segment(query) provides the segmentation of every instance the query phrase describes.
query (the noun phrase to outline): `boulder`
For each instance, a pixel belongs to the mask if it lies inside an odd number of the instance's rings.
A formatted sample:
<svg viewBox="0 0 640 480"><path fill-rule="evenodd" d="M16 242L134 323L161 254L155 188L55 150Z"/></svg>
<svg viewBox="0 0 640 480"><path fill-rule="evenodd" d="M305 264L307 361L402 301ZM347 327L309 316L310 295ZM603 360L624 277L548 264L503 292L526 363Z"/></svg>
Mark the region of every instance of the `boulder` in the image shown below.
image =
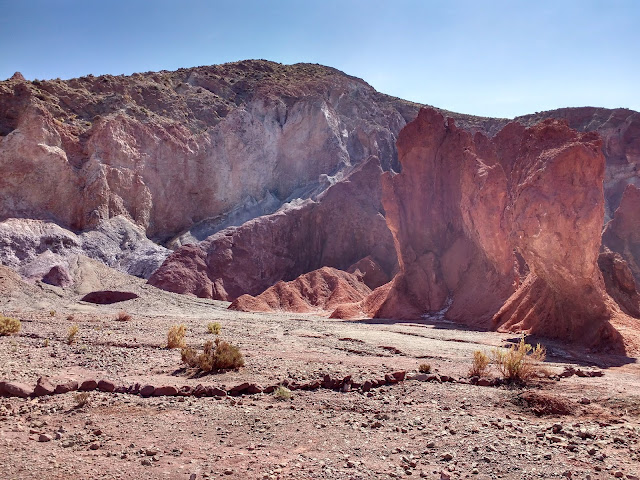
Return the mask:
<svg viewBox="0 0 640 480"><path fill-rule="evenodd" d="M40 377L37 382L36 386L33 393L34 396L38 397L40 396L51 395L55 393L56 388L47 377Z"/></svg>
<svg viewBox="0 0 640 480"><path fill-rule="evenodd" d="M55 265L42 277L42 282L52 285L62 287L66 287L73 284L73 280L70 275L68 271L64 266L60 265Z"/></svg>
<svg viewBox="0 0 640 480"><path fill-rule="evenodd" d="M0 382L0 392L4 395L10 397L15 397L26 398L34 394L34 387L20 382Z"/></svg>

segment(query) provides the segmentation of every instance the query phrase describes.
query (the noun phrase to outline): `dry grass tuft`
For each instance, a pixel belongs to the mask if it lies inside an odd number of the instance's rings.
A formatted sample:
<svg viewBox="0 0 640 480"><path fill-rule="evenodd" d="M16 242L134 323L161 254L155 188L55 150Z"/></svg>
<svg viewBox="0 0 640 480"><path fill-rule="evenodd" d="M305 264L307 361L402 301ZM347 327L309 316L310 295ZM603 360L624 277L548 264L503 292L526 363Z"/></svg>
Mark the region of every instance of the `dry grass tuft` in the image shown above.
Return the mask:
<svg viewBox="0 0 640 480"><path fill-rule="evenodd" d="M173 349L174 348L182 348L186 347L185 338L187 327L183 324L171 326L168 332L167 341L167 348Z"/></svg>
<svg viewBox="0 0 640 480"><path fill-rule="evenodd" d="M283 401L285 400L289 400L292 398L292 394L290 390L287 388L283 386L278 386L280 387L277 387L273 394L275 399Z"/></svg>
<svg viewBox="0 0 640 480"><path fill-rule="evenodd" d="M74 399L76 403L76 408L80 408L91 403L91 397L90 392L80 392L82 393L78 393L74 394Z"/></svg>
<svg viewBox="0 0 640 480"><path fill-rule="evenodd" d="M21 324L20 320L0 315L0 336L4 336L13 334L19 332L21 328Z"/></svg>
<svg viewBox="0 0 640 480"><path fill-rule="evenodd" d="M79 325L75 324L68 329L66 340L67 344L71 345L72 344L76 341L76 337L78 333L79 329Z"/></svg>
<svg viewBox="0 0 640 480"><path fill-rule="evenodd" d="M478 377L483 377L487 376L488 372L488 368L490 363L490 358L483 352L479 350L475 350L473 354L473 362L472 366L469 370L469 377L477 376Z"/></svg>
<svg viewBox="0 0 640 480"><path fill-rule="evenodd" d="M431 372L431 365L427 363L422 363L424 364L420 364L418 369L420 373L424 373L427 374Z"/></svg>
<svg viewBox="0 0 640 480"><path fill-rule="evenodd" d="M219 335L221 331L221 324L218 322L210 322L212 323L208 323L207 328L209 333L216 335Z"/></svg>
<svg viewBox="0 0 640 480"><path fill-rule="evenodd" d="M539 363L544 361L546 357L546 350L539 343L535 348L525 342L523 337L520 341L517 345L512 345L506 349L495 348L493 352L493 361L504 378L510 381L518 381L525 382L533 376L536 375L539 368Z"/></svg>
<svg viewBox="0 0 640 480"><path fill-rule="evenodd" d="M117 315L116 320L119 321L124 322L132 320L132 316L125 311L123 310L121 310Z"/></svg>
<svg viewBox="0 0 640 480"><path fill-rule="evenodd" d="M54 317L56 315L56 311L55 310L51 310L49 313L50 317Z"/></svg>
<svg viewBox="0 0 640 480"><path fill-rule="evenodd" d="M191 367L207 372L214 370L220 370L235 369L244 366L244 360L243 356L237 347L226 342L216 338L215 343L210 341L206 342L202 353L198 353L195 349L188 347L182 349L181 355L182 361Z"/></svg>

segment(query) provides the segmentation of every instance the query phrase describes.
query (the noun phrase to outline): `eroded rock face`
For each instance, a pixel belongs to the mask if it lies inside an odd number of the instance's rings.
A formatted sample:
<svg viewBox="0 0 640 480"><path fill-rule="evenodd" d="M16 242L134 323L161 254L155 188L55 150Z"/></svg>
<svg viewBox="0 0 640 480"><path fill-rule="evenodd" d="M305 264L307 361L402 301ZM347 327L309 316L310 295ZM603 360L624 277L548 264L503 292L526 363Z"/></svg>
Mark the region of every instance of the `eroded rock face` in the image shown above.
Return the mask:
<svg viewBox="0 0 640 480"><path fill-rule="evenodd" d="M8 219L0 223L0 262L16 270L25 278L31 280L39 280L50 275L51 268L58 267L70 271L69 264L79 255L85 255L128 274L146 278L160 266L170 251L147 239L142 229L123 217L115 217L101 223L93 230L80 234L76 234L51 222L23 219Z"/></svg>
<svg viewBox="0 0 640 480"><path fill-rule="evenodd" d="M640 284L640 189L634 185L630 184L626 188L619 207L615 212L614 217L606 226L602 236L603 244L611 250L620 254L626 261L634 277L637 284Z"/></svg>
<svg viewBox="0 0 640 480"><path fill-rule="evenodd" d="M620 254L611 251L605 248L605 251L601 252L598 259L598 264L603 276L607 293L615 300L623 312L636 318L640 318L640 294L638 294L635 281L632 273L627 263Z"/></svg>
<svg viewBox="0 0 640 480"><path fill-rule="evenodd" d="M272 213L290 199L313 197L348 174L353 167L375 154L385 170L398 165L395 147L396 134L417 112L417 105L380 94L363 81L327 67L304 64L287 66L265 61L248 61L216 66L125 76L84 77L79 79L29 82L17 76L0 84L0 220L13 217L44 219L77 231L92 228L113 217L122 216L143 228L148 237L165 241L180 233L178 244L201 240L228 226L238 225L258 215Z"/></svg>
<svg viewBox="0 0 640 480"><path fill-rule="evenodd" d="M473 151L473 139L469 133L457 128L451 120L447 124L437 111L422 109L418 118L401 132L398 144L403 173L393 176L386 173L383 183L383 202L389 227L393 234L399 258L400 272L395 278L388 295L375 313L378 317L413 318L448 307L447 318L485 326L513 291L516 278L512 253L507 232L500 227L507 200L506 179L501 167L495 159L481 158Z"/></svg>
<svg viewBox="0 0 640 480"><path fill-rule="evenodd" d="M376 158L372 158L360 166L346 179L333 185L315 201L310 200L290 205L274 214L257 218L239 227L228 228L195 245L187 245L176 250L150 278L149 283L165 290L221 300L232 300L244 294L257 295L281 280L290 281L303 274L325 266L346 269L363 258L370 257L388 277L394 269L397 262L392 238L385 221L381 204L380 180L382 171Z"/></svg>
<svg viewBox="0 0 640 480"><path fill-rule="evenodd" d="M283 310L300 313L326 311L330 312L337 306L342 304L360 302L372 292L361 280L358 276L343 271L328 267L324 267L302 275L293 281L287 282L280 281L257 296L243 295L230 304L229 309L241 311L266 312Z"/></svg>
<svg viewBox="0 0 640 480"><path fill-rule="evenodd" d="M578 134L562 122L549 120L527 129L516 124L508 125L492 139L462 131L436 111L423 109L417 118L400 133L398 144L402 173L394 176L386 173L383 184L383 202L399 256L400 271L385 295L378 294L374 316L398 318L437 314L464 323L513 331L524 331L591 344L608 343L620 348L620 337L608 322L615 310L605 292L604 283L597 264L604 205L602 186L604 159L597 134ZM529 273L520 285L518 273L515 251L523 258Z"/></svg>

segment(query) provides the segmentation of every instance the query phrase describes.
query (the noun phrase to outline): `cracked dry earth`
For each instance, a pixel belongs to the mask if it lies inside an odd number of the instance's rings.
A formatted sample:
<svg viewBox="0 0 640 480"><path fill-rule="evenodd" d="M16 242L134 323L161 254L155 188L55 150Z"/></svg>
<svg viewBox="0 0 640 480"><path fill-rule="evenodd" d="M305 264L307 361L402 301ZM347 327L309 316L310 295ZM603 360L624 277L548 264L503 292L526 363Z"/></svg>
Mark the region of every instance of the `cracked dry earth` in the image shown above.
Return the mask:
<svg viewBox="0 0 640 480"><path fill-rule="evenodd" d="M524 478L637 478L640 474L640 370L634 358L603 357L554 343L546 343L549 354L545 367L550 373L561 373L565 366L604 370L604 377L539 378L526 388L489 387L413 380L364 392L294 391L289 401L265 394L237 397L143 397L92 391L89 404L78 408L73 392L30 399L0 398L0 478L87 479L147 478L158 479L249 479ZM0 379L34 384L42 374L55 379L108 379L117 384L188 385L209 384L229 387L247 381L265 386L285 380L300 382L319 379L326 374L364 379L400 370L415 371L420 363L429 363L438 374L464 378L475 349L488 350L515 340L510 335L461 329L454 325L426 319L422 322L346 321L301 314L252 314L227 311L227 304L171 294L129 279L124 287L139 294L140 298L102 307L77 301L79 297L39 284L37 298L17 294L3 297L2 312L23 321L19 335L0 337ZM211 336L205 326L214 320L222 323L221 337L241 347L247 365L239 370L198 378L181 369L180 351L165 349L167 329L181 322L187 326L187 344L200 347ZM531 391L565 405L569 414L537 416L524 399ZM64 339L71 324L80 326L76 342L69 346ZM133 315L129 322L115 321L119 309Z"/></svg>

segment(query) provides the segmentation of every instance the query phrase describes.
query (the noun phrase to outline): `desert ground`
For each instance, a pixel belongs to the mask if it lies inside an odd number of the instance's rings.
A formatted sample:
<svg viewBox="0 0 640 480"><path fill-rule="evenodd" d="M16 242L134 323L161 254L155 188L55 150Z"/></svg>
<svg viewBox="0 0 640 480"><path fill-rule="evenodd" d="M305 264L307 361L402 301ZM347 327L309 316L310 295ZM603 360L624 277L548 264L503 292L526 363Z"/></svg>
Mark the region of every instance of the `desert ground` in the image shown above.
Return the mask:
<svg viewBox="0 0 640 480"><path fill-rule="evenodd" d="M116 385L190 386L211 385L227 390L244 382L264 387L286 383L292 388L291 399L278 399L272 392L221 397L193 396L150 396L94 390L88 394L88 404L79 405L76 391L35 398L0 398L0 479L47 478L270 479L505 478L638 478L640 474L640 369L636 358L607 356L545 340L547 358L538 376L525 385L478 386L469 383L467 376L475 349L485 351L519 341L518 335L472 330L433 317L409 322L379 320L338 320L310 314L264 314L227 311L228 303L168 293L146 284L142 280L96 265L95 274L81 276L73 289L62 289L38 282L28 285L4 270L0 284L2 314L21 320L22 328L18 334L0 337L0 379L33 386L44 375L56 386L90 379L107 380ZM213 338L206 325L218 321L221 325L220 337L239 347L246 359L244 368L201 376L183 368L179 349L166 349L168 328L179 323L187 326L186 344L196 347ZM325 378L340 379L350 375L355 387L368 379L380 379L397 372L407 372L404 381L363 391L359 388L298 390L295 387ZM99 288L135 292L139 298L105 306L80 301L83 291ZM417 370L422 363L430 363L432 375L420 375ZM79 326L74 343L66 342L70 326ZM132 316L129 321L117 321L120 310ZM569 367L580 375L561 376Z"/></svg>

